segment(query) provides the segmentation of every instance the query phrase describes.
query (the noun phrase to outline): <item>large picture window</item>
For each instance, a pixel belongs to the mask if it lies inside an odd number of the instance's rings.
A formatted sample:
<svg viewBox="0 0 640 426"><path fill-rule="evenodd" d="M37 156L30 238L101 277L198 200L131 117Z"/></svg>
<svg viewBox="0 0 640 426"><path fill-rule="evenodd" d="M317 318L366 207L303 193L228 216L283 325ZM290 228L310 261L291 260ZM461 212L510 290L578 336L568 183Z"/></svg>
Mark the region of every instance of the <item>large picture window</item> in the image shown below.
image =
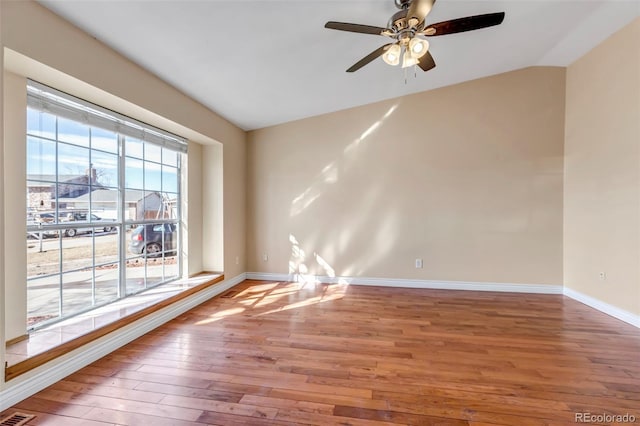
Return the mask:
<svg viewBox="0 0 640 426"><path fill-rule="evenodd" d="M29 82L28 91L26 155L27 169L26 192L28 329L34 329L58 320L78 314L181 277L180 244L180 164L186 149L185 141L173 135L34 82Z"/></svg>

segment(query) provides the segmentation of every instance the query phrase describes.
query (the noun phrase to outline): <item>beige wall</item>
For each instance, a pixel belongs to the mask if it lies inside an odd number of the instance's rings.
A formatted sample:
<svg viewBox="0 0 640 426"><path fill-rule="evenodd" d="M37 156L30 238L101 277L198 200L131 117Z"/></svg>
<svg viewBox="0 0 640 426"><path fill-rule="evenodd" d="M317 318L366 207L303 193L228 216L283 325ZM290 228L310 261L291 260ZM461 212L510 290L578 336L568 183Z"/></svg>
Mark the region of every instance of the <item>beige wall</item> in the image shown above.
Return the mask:
<svg viewBox="0 0 640 426"><path fill-rule="evenodd" d="M4 228L4 180L0 185L0 271L5 271L5 252L4 247L5 243ZM6 341L4 324L5 310L5 275L0 273L0 344ZM0 152L4 153L4 102L0 101ZM4 56L2 51L3 41L2 33L0 30L0 70L4 70ZM0 80L0 100L4 99L4 71ZM5 366L5 351L0 348L0 366ZM0 391L5 388L4 379L4 375L0 375ZM0 161L0 176L4 176L4 161ZM2 8L0 5L0 26L3 18Z"/></svg>
<svg viewBox="0 0 640 426"><path fill-rule="evenodd" d="M183 176L186 175L187 185L183 183L182 188L183 220L183 241L183 245L187 251L182 258L187 260L185 274L191 276L204 270L203 265L202 247L203 217L202 211L203 207L202 202L203 198L202 179L202 146L194 142L189 142L188 151L188 160L182 165L182 169Z"/></svg>
<svg viewBox="0 0 640 426"><path fill-rule="evenodd" d="M225 188L223 201L224 205L238 206L231 212L225 209L224 218L224 260L225 272L230 278L247 271L246 262L247 258L246 251L246 190L247 186L246 179L247 155L246 140L241 143L235 142L224 144L223 148L224 154L224 162L223 167ZM233 161L237 158L243 158L243 162Z"/></svg>
<svg viewBox="0 0 640 426"><path fill-rule="evenodd" d="M466 83L250 132L248 152L248 271L370 277L561 285L562 281L562 204L565 70L560 68L531 68ZM424 259L424 269L414 268L416 257Z"/></svg>
<svg viewBox="0 0 640 426"><path fill-rule="evenodd" d="M25 200L26 180L25 142L26 138L26 79L10 72L4 72L4 119L5 123L3 159L4 165L4 182L11 183L4 186L4 218L5 251L9 261L4 269L5 289L5 335L7 340L26 335L27 302L26 281L27 246L25 237L26 233L25 204L16 200Z"/></svg>
<svg viewBox="0 0 640 426"><path fill-rule="evenodd" d="M640 316L640 18L636 20L624 28L570 66L567 71L566 104L564 244L564 283L569 288ZM605 272L607 279L600 279L599 272Z"/></svg>
<svg viewBox="0 0 640 426"><path fill-rule="evenodd" d="M224 257L222 252L223 244L217 233L221 231L212 224L220 221L223 213L223 199L222 194L217 193L216 196L208 196L203 204L203 228L207 230L202 236L203 242L202 248L203 254L203 269L209 271L217 271L221 270L224 263ZM202 153L203 173L203 188L218 187L223 179L223 147L218 145L203 147Z"/></svg>

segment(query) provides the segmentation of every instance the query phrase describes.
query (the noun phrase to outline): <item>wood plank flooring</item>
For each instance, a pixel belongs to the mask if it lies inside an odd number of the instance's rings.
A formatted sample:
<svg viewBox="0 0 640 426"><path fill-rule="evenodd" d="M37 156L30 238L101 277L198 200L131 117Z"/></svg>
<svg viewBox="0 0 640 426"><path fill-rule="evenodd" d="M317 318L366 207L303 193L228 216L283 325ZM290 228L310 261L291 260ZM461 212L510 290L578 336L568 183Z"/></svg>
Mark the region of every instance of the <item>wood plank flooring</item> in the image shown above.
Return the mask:
<svg viewBox="0 0 640 426"><path fill-rule="evenodd" d="M5 411L2 415L16 411L38 414L28 425L136 425L344 425L574 425L576 413L633 415L640 424L640 330L560 295L538 295L246 281L234 288L231 296L215 298Z"/></svg>

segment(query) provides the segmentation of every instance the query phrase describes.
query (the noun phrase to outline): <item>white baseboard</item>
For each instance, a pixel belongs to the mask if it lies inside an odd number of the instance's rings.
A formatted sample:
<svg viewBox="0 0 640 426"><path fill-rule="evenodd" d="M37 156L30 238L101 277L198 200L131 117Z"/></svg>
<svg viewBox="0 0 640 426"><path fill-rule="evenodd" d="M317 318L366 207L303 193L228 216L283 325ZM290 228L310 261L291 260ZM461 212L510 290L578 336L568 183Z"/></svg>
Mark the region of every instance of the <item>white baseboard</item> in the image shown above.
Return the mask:
<svg viewBox="0 0 640 426"><path fill-rule="evenodd" d="M375 286L428 289L484 291L551 294L563 294L563 289L561 285L525 284L479 282L444 281L403 279L383 278L351 277L336 277L288 274L246 272L247 279L276 281L305 282L314 282L332 284L341 284Z"/></svg>
<svg viewBox="0 0 640 426"><path fill-rule="evenodd" d="M568 287L564 287L563 294L568 297L584 304L613 317L623 321L640 329L640 316L606 303L597 299L579 292Z"/></svg>
<svg viewBox="0 0 640 426"><path fill-rule="evenodd" d="M0 393L0 411L4 410L97 360L176 317L245 280L247 275L243 273L237 276L200 291L157 312L144 317L139 320L41 366L22 375L5 384L5 388Z"/></svg>
<svg viewBox="0 0 640 426"><path fill-rule="evenodd" d="M474 282L444 281L398 279L382 278L352 277L336 277L289 274L246 272L246 279L274 281L303 282L314 282L318 283L360 285L429 289L484 291L549 294L562 294L587 305L595 309L632 325L640 329L640 316L621 309L561 285L521 284Z"/></svg>

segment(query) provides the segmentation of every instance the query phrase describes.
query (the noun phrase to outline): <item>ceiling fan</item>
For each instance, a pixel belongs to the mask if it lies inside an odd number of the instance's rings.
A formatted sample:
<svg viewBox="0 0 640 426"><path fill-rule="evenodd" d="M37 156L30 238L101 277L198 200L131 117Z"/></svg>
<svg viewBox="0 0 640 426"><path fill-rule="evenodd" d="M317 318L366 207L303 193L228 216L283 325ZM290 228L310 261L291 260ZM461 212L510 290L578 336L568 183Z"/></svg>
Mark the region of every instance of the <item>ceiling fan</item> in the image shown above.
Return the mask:
<svg viewBox="0 0 640 426"><path fill-rule="evenodd" d="M359 24L330 21L325 24L325 28L358 33L386 36L396 40L375 50L350 67L346 72L354 72L381 56L386 63L394 66L400 64L401 60L403 68L415 65L419 66L422 70L427 71L435 67L435 62L429 51L429 42L421 37L436 36L464 32L493 26L501 24L505 16L504 12L485 14L455 19L427 25L425 23L425 18L430 12L436 0L394 0L396 7L400 10L391 17L386 28Z"/></svg>

